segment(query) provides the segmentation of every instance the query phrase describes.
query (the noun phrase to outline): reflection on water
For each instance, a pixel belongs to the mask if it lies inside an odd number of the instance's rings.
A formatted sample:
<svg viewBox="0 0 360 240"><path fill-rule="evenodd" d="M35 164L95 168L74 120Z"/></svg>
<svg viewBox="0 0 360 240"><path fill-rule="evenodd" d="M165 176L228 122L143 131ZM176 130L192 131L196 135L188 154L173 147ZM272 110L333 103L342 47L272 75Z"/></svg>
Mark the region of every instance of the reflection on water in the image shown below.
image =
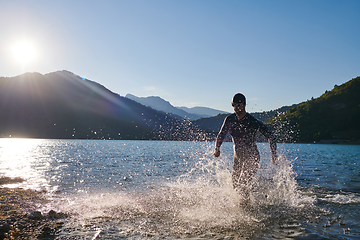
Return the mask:
<svg viewBox="0 0 360 240"><path fill-rule="evenodd" d="M51 187L45 177L45 173L50 165L47 158L45 157L46 153L42 151L41 146L46 140L29 139L13 138L9 139L0 139L0 176L4 176L12 178L20 178L25 180L25 182L14 183L5 185L7 187L19 187L37 189L42 189Z"/></svg>
<svg viewBox="0 0 360 240"><path fill-rule="evenodd" d="M213 143L196 142L119 141L13 139L0 139L0 177L22 178L26 181L7 185L13 187L17 186L48 191L53 200L51 208L56 210L70 213L72 218L68 219L59 239L78 238L90 239L97 234L101 239L184 238L202 238L207 239L230 238L241 239L245 238L262 239L283 238L306 239L355 239L360 236L360 221L358 212L360 205L360 189L359 146L288 144L279 144L280 164L275 167L271 164L268 144L258 143L261 159L261 167L258 172L252 188L250 204L244 207L241 199L231 185L231 172L233 157L232 143L223 143L221 158L213 158Z"/></svg>

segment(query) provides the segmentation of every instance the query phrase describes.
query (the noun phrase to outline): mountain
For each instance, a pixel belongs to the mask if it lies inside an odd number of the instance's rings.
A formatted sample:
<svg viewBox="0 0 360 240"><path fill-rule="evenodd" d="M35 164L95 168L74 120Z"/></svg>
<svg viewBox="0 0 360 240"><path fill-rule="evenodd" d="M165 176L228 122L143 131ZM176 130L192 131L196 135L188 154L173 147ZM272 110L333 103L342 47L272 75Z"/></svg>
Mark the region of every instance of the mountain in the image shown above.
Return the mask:
<svg viewBox="0 0 360 240"><path fill-rule="evenodd" d="M144 105L163 112L168 113L172 113L177 115L183 118L191 120L200 117L192 114L190 114L173 106L167 101L166 101L161 98L156 96L144 97L138 97L134 95L128 93L125 97L142 104Z"/></svg>
<svg viewBox="0 0 360 240"><path fill-rule="evenodd" d="M277 133L284 140L294 140L302 142L355 142L360 143L360 137L360 77L357 77L339 86L335 85L331 91L327 91L318 98L313 98L294 107L284 114L278 116L270 121L276 127Z"/></svg>
<svg viewBox="0 0 360 240"><path fill-rule="evenodd" d="M280 142L302 142L311 143L315 142L328 143L360 143L360 77L357 77L339 86L335 85L333 90L327 91L319 97L308 101L290 106L286 106L272 111L256 113L250 113L255 117L264 122L272 129ZM225 118L229 114L222 114L214 117L199 119L192 122L209 134L211 133L216 135L220 129Z"/></svg>
<svg viewBox="0 0 360 240"><path fill-rule="evenodd" d="M80 77L68 71L60 71L44 75L37 73L27 73L16 77L6 78L0 78L0 137L9 137L58 138L97 139L162 139L165 132L183 123L183 119L175 115L157 111L114 93L97 83Z"/></svg>
<svg viewBox="0 0 360 240"><path fill-rule="evenodd" d="M43 75L38 73L28 73L15 77L8 78L0 77L0 137L64 138L87 139L140 139L163 140L214 140L224 119L229 114L220 114L216 116L189 121L177 114L172 112L174 107L169 103L158 97L150 97L146 100L154 100L156 105L163 104L162 111L157 110L112 92L100 84L80 77L68 71L60 71ZM334 89L326 92L318 98L289 107L287 106L273 111L251 114L270 125L274 129L279 141L290 142L294 141L305 142L360 142L360 76L339 86L335 85ZM190 113L186 113L185 117L190 118ZM170 110L165 109L166 105Z"/></svg>
<svg viewBox="0 0 360 240"><path fill-rule="evenodd" d="M186 107L176 107L178 108L185 111L186 112L194 114L200 115L203 117L211 117L215 116L219 114L230 114L227 112L210 108L204 107L194 107L190 108Z"/></svg>
<svg viewBox="0 0 360 240"><path fill-rule="evenodd" d="M194 120L202 118L214 116L218 114L225 113L227 113L226 112L209 108L201 107L188 108L186 107L176 107L172 106L169 102L157 96L142 97L138 97L131 94L127 94L125 97L133 100L144 105L163 112L175 114L184 118L188 120Z"/></svg>
<svg viewBox="0 0 360 240"><path fill-rule="evenodd" d="M209 131L209 132L213 131L218 132L220 129L222 125L224 120L229 114L229 113L225 114L220 114L216 116L207 118L204 118L192 121L195 124L205 131ZM275 110L269 111L250 113L250 114L256 118L264 122L274 117L284 113L288 111L291 107L295 106L297 105L292 105L294 106L285 106Z"/></svg>

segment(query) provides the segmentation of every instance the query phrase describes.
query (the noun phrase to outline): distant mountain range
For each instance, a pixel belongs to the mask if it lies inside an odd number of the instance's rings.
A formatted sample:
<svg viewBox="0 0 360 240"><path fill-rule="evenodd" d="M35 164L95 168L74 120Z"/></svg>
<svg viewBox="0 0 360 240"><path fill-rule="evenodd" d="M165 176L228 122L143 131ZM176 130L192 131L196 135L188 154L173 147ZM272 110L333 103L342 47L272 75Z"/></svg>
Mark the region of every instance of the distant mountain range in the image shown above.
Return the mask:
<svg viewBox="0 0 360 240"><path fill-rule="evenodd" d="M138 97L131 94L127 94L125 97L133 100L144 105L163 112L175 114L184 118L188 120L196 120L202 118L206 118L218 115L219 114L228 114L227 112L210 108L202 107L195 107L191 108L185 107L175 107L172 105L167 101L157 96L142 97Z"/></svg>
<svg viewBox="0 0 360 240"><path fill-rule="evenodd" d="M73 139L131 139L154 140L194 140L209 141L214 140L224 119L229 114L218 110L199 107L190 109L184 107L178 108L159 97L140 98L129 94L124 97L114 93L98 83L82 78L68 71L60 71L43 75L38 73L28 73L15 77L0 77L0 137L19 137ZM332 91L326 91L322 96L303 103L286 106L276 110L259 113L250 113L255 117L268 123L274 130L280 141L290 142L349 141L353 142L360 141L360 76L340 86L335 86Z"/></svg>
<svg viewBox="0 0 360 240"><path fill-rule="evenodd" d="M183 107L176 107L183 110L189 113L201 115L204 118L211 117L215 116L219 114L229 114L229 112L227 112L219 110L206 107L198 107L200 106L190 108L182 106Z"/></svg>
<svg viewBox="0 0 360 240"><path fill-rule="evenodd" d="M43 75L36 73L27 73L13 78L0 78L0 137L10 137L57 138L98 139L162 139L167 129L171 129L175 125L180 124L184 121L180 117L155 110L114 93L97 83L89 80L84 80L78 76L68 71L60 71Z"/></svg>

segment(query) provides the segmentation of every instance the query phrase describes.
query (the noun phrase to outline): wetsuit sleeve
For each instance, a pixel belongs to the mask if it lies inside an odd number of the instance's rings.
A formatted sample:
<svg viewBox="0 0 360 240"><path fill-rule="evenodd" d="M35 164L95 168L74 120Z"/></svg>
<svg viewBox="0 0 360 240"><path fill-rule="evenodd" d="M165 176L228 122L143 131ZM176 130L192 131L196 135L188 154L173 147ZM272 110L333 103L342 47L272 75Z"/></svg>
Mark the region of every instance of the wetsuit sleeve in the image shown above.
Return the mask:
<svg viewBox="0 0 360 240"><path fill-rule="evenodd" d="M224 121L220 131L218 135L217 134L217 138L215 148L218 149L219 149L222 144L222 141L223 143L225 137L228 132L229 128L229 123L228 118L230 117L226 117Z"/></svg>

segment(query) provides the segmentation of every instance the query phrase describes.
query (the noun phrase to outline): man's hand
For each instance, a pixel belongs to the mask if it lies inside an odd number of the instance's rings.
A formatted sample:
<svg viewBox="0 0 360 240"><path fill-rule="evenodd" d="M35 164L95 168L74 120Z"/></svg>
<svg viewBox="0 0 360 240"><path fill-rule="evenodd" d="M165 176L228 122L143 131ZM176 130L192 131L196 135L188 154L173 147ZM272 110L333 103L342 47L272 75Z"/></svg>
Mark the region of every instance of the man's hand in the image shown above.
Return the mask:
<svg viewBox="0 0 360 240"><path fill-rule="evenodd" d="M271 158L272 164L277 165L278 165L277 156L276 154L272 154Z"/></svg>
<svg viewBox="0 0 360 240"><path fill-rule="evenodd" d="M219 149L215 149L214 155L215 157L219 157L220 155L220 150Z"/></svg>
<svg viewBox="0 0 360 240"><path fill-rule="evenodd" d="M272 164L276 165L278 164L277 157L277 153L276 144L275 147L270 146L271 150L271 158Z"/></svg>

